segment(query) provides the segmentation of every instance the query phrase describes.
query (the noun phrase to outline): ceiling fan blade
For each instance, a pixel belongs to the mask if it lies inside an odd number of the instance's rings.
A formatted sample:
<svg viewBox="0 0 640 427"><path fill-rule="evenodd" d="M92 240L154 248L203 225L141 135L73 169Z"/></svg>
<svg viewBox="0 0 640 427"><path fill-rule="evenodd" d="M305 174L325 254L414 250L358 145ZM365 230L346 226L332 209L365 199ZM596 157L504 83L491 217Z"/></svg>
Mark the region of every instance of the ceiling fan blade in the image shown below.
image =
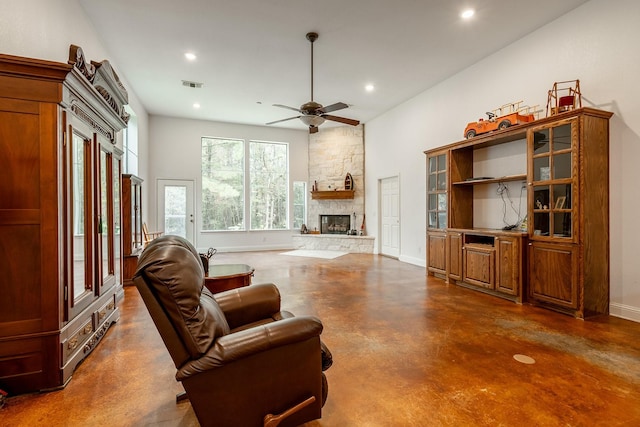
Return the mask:
<svg viewBox="0 0 640 427"><path fill-rule="evenodd" d="M316 126L309 126L309 133L312 134L317 133L318 131L318 127Z"/></svg>
<svg viewBox="0 0 640 427"><path fill-rule="evenodd" d="M360 121L352 119L336 116L326 114L322 114L321 117L325 118L325 119L334 121L354 126L360 125Z"/></svg>
<svg viewBox="0 0 640 427"><path fill-rule="evenodd" d="M286 121L300 118L302 116L293 116L295 117L291 117L283 119L270 122L269 122L264 125L269 125L277 123Z"/></svg>
<svg viewBox="0 0 640 427"><path fill-rule="evenodd" d="M319 109L321 112L326 113L343 109L350 107L348 105L342 102L338 102L333 104L332 104Z"/></svg>
<svg viewBox="0 0 640 427"><path fill-rule="evenodd" d="M301 111L297 108L292 107L280 104L273 104L273 106L280 107L280 108L284 108L288 109L302 113L302 111Z"/></svg>

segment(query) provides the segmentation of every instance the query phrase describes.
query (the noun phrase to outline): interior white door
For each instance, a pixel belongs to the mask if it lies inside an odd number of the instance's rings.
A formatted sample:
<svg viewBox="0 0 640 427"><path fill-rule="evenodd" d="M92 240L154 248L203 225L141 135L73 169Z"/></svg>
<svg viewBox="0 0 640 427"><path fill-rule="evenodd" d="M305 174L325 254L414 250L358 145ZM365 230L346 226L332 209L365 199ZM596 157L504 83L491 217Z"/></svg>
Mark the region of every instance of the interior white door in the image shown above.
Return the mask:
<svg viewBox="0 0 640 427"><path fill-rule="evenodd" d="M195 229L194 180L167 180L159 179L157 187L157 208L159 229L163 230L165 235L169 234L181 236L185 238L195 245Z"/></svg>
<svg viewBox="0 0 640 427"><path fill-rule="evenodd" d="M380 222L380 254L395 257L399 257L400 251L400 222L399 179L398 176L387 178L379 180L380 195Z"/></svg>

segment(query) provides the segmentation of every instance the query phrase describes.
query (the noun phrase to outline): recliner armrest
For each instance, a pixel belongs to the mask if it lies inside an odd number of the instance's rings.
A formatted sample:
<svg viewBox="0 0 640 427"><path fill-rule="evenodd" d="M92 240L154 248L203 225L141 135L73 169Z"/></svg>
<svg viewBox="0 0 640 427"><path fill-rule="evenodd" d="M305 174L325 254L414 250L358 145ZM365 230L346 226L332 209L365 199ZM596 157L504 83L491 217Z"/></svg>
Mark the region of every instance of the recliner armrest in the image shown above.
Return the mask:
<svg viewBox="0 0 640 427"><path fill-rule="evenodd" d="M222 367L237 360L276 348L303 341L320 336L323 326L320 320L313 316L298 316L255 327L220 337L204 356L196 360L189 361L179 368L176 374L176 380L181 381L195 374Z"/></svg>
<svg viewBox="0 0 640 427"><path fill-rule="evenodd" d="M281 300L278 288L273 283L263 283L234 289L213 294L214 298L223 312L231 329L235 328L267 318L270 318L280 311Z"/></svg>

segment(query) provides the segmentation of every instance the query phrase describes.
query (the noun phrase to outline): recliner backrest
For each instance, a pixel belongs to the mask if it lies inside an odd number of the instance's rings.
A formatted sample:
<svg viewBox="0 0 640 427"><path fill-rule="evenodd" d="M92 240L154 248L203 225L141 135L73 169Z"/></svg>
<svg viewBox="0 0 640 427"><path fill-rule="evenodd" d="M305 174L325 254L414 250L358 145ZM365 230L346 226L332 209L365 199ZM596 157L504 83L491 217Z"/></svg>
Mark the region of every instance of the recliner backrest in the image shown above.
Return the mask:
<svg viewBox="0 0 640 427"><path fill-rule="evenodd" d="M134 280L140 289L141 279L149 289L162 309L175 333L183 344L189 358L196 359L206 352L219 336L229 333L229 326L222 311L213 297L208 291L203 293L204 279L203 268L196 250L188 241L177 236L168 235L160 237L151 242L140 256ZM184 355L177 354L175 357L164 336L163 338L178 368L184 361ZM158 323L154 320L162 336L163 331ZM166 331L171 342L171 331ZM166 323L162 328L167 328Z"/></svg>

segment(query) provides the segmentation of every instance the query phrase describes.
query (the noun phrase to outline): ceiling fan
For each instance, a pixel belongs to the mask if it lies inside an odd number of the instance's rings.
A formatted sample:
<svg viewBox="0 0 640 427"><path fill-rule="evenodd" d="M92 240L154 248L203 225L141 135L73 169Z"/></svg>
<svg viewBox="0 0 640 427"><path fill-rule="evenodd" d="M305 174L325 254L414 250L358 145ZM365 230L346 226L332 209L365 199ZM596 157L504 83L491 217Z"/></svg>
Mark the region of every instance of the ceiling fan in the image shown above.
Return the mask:
<svg viewBox="0 0 640 427"><path fill-rule="evenodd" d="M312 134L318 132L318 126L326 120L334 121L354 126L358 126L360 122L357 120L326 114L331 112L343 109L348 108L347 104L340 102L325 106L313 101L313 97L314 93L313 88L313 44L318 38L318 34L314 32L308 32L305 37L311 42L311 100L298 108L291 107L279 104L273 104L273 106L284 108L296 111L300 113L300 115L270 122L265 125L269 125L299 118L303 123L309 127L309 132Z"/></svg>

